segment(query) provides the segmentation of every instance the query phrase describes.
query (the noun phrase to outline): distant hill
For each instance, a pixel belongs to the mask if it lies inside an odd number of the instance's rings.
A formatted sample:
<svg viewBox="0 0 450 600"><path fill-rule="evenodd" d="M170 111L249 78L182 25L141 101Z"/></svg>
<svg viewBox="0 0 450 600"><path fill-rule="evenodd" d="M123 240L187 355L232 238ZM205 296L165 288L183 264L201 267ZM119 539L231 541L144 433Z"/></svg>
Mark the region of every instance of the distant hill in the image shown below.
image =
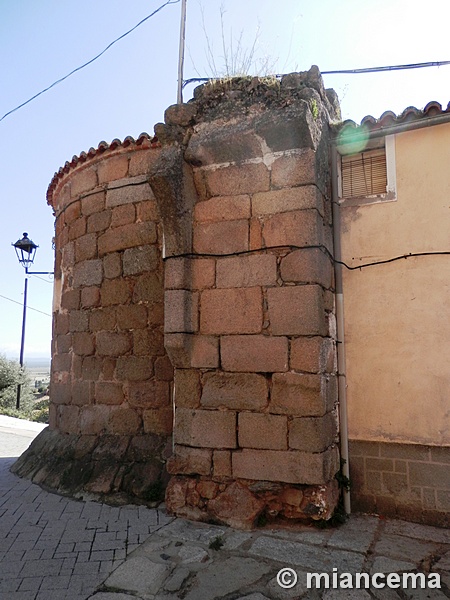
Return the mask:
<svg viewBox="0 0 450 600"><path fill-rule="evenodd" d="M51 360L49 357L43 357L39 358L27 358L25 361L25 365L27 368L35 370L36 369L49 369Z"/></svg>

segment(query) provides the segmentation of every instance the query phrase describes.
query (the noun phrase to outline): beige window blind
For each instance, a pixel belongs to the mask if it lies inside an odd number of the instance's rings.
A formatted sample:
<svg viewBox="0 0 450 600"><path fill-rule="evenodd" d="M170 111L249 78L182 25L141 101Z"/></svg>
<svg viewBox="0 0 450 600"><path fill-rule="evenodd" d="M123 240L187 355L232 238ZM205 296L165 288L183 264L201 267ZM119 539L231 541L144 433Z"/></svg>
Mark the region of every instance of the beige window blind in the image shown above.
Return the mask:
<svg viewBox="0 0 450 600"><path fill-rule="evenodd" d="M342 190L342 197L346 198L368 196L387 193L387 179L386 156L385 147L380 149L370 150L361 153L350 155L342 155L341 160Z"/></svg>

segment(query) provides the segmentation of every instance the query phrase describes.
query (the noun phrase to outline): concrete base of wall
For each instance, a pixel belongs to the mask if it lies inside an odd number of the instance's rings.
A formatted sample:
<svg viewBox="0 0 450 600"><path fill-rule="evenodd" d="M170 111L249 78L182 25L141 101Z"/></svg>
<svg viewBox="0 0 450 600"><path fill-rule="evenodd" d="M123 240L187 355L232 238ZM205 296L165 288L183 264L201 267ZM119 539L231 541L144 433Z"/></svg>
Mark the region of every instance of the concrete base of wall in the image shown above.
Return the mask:
<svg viewBox="0 0 450 600"><path fill-rule="evenodd" d="M402 518L410 521L445 527L450 526L450 447L437 447L421 445L362 441L350 441L350 475L352 495L352 511L373 512L392 517Z"/></svg>
<svg viewBox="0 0 450 600"><path fill-rule="evenodd" d="M320 486L294 485L265 481L237 480L225 482L206 477L197 477L175 476L170 481L166 491L166 506L168 511L176 516L204 522L214 522L240 529L251 529L259 524L274 523L295 519L303 521L326 520L331 518L339 500L339 487L336 479Z"/></svg>
<svg viewBox="0 0 450 600"><path fill-rule="evenodd" d="M171 443L166 438L152 434L130 436L104 435L85 435L65 434L45 428L11 468L12 472L29 479L45 488L63 495L69 495L75 498L97 500L116 505L131 503L145 504L151 506L163 500L165 490L169 477L165 468L165 459L171 454Z"/></svg>

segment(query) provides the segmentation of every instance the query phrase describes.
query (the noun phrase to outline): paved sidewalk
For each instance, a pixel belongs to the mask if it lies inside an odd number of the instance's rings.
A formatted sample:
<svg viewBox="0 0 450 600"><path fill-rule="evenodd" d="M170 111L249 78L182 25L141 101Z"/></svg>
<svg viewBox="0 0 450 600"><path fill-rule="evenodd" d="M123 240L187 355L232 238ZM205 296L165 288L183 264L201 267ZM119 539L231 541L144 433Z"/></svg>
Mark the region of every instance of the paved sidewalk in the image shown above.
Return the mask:
<svg viewBox="0 0 450 600"><path fill-rule="evenodd" d="M223 527L170 518L161 510L133 506L113 507L92 502L79 502L46 492L37 486L12 474L8 470L15 458L0 458L0 600L296 600L300 598L314 600L401 600L444 600L450 598L450 531L372 516L354 516L341 528L320 530L312 527L281 530L259 529L253 532L243 532ZM375 588L373 583L369 589L333 589L333 568L336 579L347 572L354 578L356 573L423 573L426 582L430 573L439 573L442 589L412 589L410 579L408 589ZM330 588L318 590L307 588L307 572L331 574ZM277 581L277 575L284 567L293 570L298 580L294 587L284 590ZM284 581L288 582L294 573L288 572Z"/></svg>

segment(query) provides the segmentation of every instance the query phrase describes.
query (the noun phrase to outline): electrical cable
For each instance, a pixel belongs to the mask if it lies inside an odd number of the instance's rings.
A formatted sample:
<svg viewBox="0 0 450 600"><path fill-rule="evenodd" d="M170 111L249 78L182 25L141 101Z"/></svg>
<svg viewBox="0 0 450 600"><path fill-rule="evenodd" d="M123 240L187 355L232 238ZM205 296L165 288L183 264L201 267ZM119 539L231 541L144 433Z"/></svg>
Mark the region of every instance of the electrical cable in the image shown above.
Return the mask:
<svg viewBox="0 0 450 600"><path fill-rule="evenodd" d="M42 280L44 282L51 284L53 284L53 280L48 280L41 277L37 275L30 273L29 272L29 276L31 276L38 279Z"/></svg>
<svg viewBox="0 0 450 600"><path fill-rule="evenodd" d="M354 266L349 265L343 261L336 260L328 249L322 245L313 245L301 246L287 244L289 245L273 246L225 254L203 253L187 253L171 256L164 257L163 261L175 258L227 258L236 256L249 255L272 250L292 250L315 249L319 249L325 253L334 264L339 264L350 270L360 270L367 267L391 263L404 259L416 257L442 255L450 255L450 251L443 251L410 253L393 257L379 261L375 261Z"/></svg>
<svg viewBox="0 0 450 600"><path fill-rule="evenodd" d="M53 316L49 314L34 308L27 305L27 309L37 312L49 317L51 317ZM23 306L23 303L17 301L0 294L0 297L12 302L21 306Z"/></svg>
<svg viewBox="0 0 450 600"><path fill-rule="evenodd" d="M168 5L177 3L181 0L167 0L167 1L138 23L132 28L111 42L106 48L93 58L87 62L71 71L71 72L59 79L46 88L36 94L18 106L4 114L0 119L1 123L5 118L31 102L38 97L48 91L74 74L94 62L110 49L116 43L131 33L141 25L159 12Z"/></svg>
<svg viewBox="0 0 450 600"><path fill-rule="evenodd" d="M403 70L432 67L436 67L450 65L450 61L433 61L435 62L415 63L402 65L398 65L353 69L335 70L321 71L321 75L342 74L359 74L370 73L385 72ZM183 81L183 88L190 83L199 82L205 82L221 78L192 78L187 80ZM284 76L282 74L277 74L273 76L278 79Z"/></svg>

